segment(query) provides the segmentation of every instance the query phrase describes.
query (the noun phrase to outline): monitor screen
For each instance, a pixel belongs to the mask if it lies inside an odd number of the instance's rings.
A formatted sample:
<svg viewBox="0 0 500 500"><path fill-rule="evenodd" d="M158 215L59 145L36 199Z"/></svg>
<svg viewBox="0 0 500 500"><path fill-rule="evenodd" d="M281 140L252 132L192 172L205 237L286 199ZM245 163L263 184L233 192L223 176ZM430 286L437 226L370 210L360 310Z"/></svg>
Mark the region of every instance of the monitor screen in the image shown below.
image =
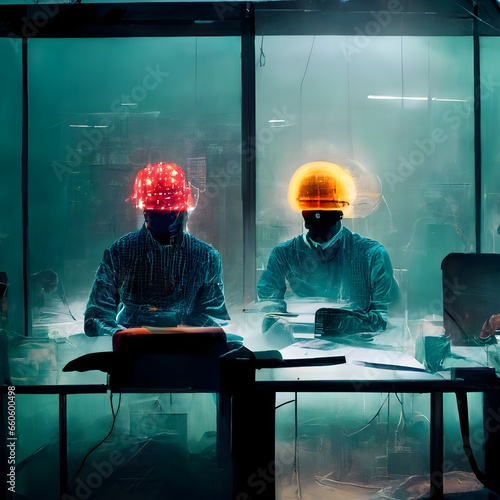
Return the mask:
<svg viewBox="0 0 500 500"><path fill-rule="evenodd" d="M443 308L443 318L445 334L450 337L453 345L477 345L484 341L481 337L481 330L483 325L492 315L500 312L500 254L471 254L451 253L442 262Z"/></svg>

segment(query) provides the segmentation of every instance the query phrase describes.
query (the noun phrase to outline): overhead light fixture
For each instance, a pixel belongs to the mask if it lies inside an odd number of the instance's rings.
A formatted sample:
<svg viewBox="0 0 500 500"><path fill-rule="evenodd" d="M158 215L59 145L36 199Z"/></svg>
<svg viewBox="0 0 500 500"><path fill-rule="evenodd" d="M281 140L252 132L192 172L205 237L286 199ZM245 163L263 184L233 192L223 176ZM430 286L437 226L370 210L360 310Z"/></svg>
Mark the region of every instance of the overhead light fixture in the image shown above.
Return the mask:
<svg viewBox="0 0 500 500"><path fill-rule="evenodd" d="M368 95L367 97L368 99L383 100L407 100L422 101L426 101L429 99L426 97L410 97L398 96L376 95Z"/></svg>
<svg viewBox="0 0 500 500"><path fill-rule="evenodd" d="M109 126L107 125L97 125L79 124L70 124L69 127L72 128L109 128Z"/></svg>
<svg viewBox="0 0 500 500"><path fill-rule="evenodd" d="M428 101L429 97L409 96L399 96L377 95L368 95L367 98L374 100L398 100L421 101ZM429 100L437 102L469 102L465 99L463 99L440 98L434 97Z"/></svg>
<svg viewBox="0 0 500 500"><path fill-rule="evenodd" d="M433 101L440 102L470 102L466 99L459 99L441 98L432 98Z"/></svg>
<svg viewBox="0 0 500 500"><path fill-rule="evenodd" d="M268 122L269 123L271 128L279 128L293 126L293 123L291 123L284 119L269 119Z"/></svg>

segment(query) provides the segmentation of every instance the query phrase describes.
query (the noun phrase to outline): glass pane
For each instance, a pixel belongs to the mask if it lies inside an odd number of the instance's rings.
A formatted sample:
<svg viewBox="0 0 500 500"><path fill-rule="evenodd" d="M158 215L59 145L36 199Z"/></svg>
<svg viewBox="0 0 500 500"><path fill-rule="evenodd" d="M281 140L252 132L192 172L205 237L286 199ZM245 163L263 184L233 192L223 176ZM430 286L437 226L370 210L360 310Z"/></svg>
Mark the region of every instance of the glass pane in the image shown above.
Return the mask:
<svg viewBox="0 0 500 500"><path fill-rule="evenodd" d="M481 106L482 152L482 175L483 197L484 202L483 209L482 252L487 253L498 253L500 249L500 179L498 173L500 166L500 155L498 151L498 140L497 136L500 105L500 97L497 84L500 80L500 70L496 63L498 56L498 49L500 45L500 39L496 37L483 37L480 42L481 58L481 72L483 76L481 91Z"/></svg>
<svg viewBox="0 0 500 500"><path fill-rule="evenodd" d="M360 392L354 394L302 393L277 393L275 470L277 479L276 498L283 499L293 498L296 491L300 491L304 498L326 499L331 498L379 498L384 495L393 498L409 498L415 490L424 495L428 492L431 479L437 480L430 474L431 407L429 394L371 394ZM463 450L455 394L444 394L443 405L446 416L444 432L444 489L464 495L479 495L483 487L469 470ZM469 392L469 401L472 445L480 470L484 470L482 447L482 394Z"/></svg>
<svg viewBox="0 0 500 500"><path fill-rule="evenodd" d="M110 398L106 395L75 395L68 398L68 457L69 481L68 498L78 498L85 493L92 498L105 499L110 497L155 499L164 497L167 490L169 498L202 498L211 499L230 498L219 493L225 486L218 483L216 452L215 400L212 394L167 394L145 393L141 394L119 393Z"/></svg>
<svg viewBox="0 0 500 500"><path fill-rule="evenodd" d="M410 318L421 318L430 314L442 315L441 261L449 252L474 252L474 171L472 38L468 37L371 37L365 47L359 49L355 37L333 36L263 36L256 39L257 66L257 273L265 267L272 247L303 232L303 220L300 213L291 210L287 201L288 184L293 174L302 164L319 160L342 162L351 159L360 163L381 180L382 196L380 204L374 212L361 218L344 218L343 224L350 229L382 243L388 251L405 295Z"/></svg>
<svg viewBox="0 0 500 500"><path fill-rule="evenodd" d="M15 454L15 492L14 496L30 499L39 498L41 490L46 498L59 498L59 424L58 417L59 403L57 395L49 394L15 394L15 408L16 414L15 425L16 429Z"/></svg>
<svg viewBox="0 0 500 500"><path fill-rule="evenodd" d="M0 219L0 380L2 384L8 377L7 348L7 330L12 337L24 336L24 328L23 258L22 253L23 244L22 198L21 154L22 140L22 84L21 43L17 40L3 37L0 41L0 80L2 84L2 91L0 95L0 128L2 132L0 137L0 208L2 215Z"/></svg>
<svg viewBox="0 0 500 500"><path fill-rule="evenodd" d="M29 40L30 143L29 158L30 273L38 280L32 284L33 333L38 336L63 337L83 334L83 313L96 270L106 247L119 237L140 227L144 221L143 213L126 200L132 195L135 176L147 163L158 161L176 162L187 172L188 178L200 191L198 206L190 216L188 224L189 232L212 245L221 253L224 269L226 300L230 314L242 301L242 271L240 175L240 118L241 96L239 38L160 38L111 39ZM57 280L57 286L50 286L50 280Z"/></svg>

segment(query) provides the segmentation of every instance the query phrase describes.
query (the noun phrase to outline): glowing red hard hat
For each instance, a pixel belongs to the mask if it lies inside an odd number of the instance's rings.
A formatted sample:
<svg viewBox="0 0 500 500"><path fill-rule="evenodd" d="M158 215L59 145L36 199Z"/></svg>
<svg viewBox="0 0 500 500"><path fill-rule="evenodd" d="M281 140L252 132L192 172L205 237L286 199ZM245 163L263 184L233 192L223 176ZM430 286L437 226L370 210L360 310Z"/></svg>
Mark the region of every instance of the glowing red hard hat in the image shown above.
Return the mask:
<svg viewBox="0 0 500 500"><path fill-rule="evenodd" d="M139 171L136 177L134 187L134 193L131 198L135 200L136 207L146 210L188 211L193 210L195 206L191 192L191 187L182 169L174 163L160 162L149 164Z"/></svg>

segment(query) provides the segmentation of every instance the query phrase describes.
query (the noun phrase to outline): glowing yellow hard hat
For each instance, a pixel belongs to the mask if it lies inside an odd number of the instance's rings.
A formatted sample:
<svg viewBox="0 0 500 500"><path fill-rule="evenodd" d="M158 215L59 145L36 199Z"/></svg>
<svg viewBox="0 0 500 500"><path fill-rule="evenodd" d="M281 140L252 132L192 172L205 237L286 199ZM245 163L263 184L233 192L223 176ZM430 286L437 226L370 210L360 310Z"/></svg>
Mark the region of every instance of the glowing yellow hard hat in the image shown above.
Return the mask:
<svg viewBox="0 0 500 500"><path fill-rule="evenodd" d="M290 180L288 192L288 200L292 209L299 211L323 210L342 211L345 218L364 218L378 208L382 197L382 186L379 178L358 162L348 159L343 159L337 163L326 161L316 161L307 163L298 168Z"/></svg>
<svg viewBox="0 0 500 500"><path fill-rule="evenodd" d="M356 194L356 190L354 181L351 175L337 164L325 161L316 161L302 165L294 174L289 184L288 197L289 204L293 209L301 211L306 210L341 210L350 205Z"/></svg>

